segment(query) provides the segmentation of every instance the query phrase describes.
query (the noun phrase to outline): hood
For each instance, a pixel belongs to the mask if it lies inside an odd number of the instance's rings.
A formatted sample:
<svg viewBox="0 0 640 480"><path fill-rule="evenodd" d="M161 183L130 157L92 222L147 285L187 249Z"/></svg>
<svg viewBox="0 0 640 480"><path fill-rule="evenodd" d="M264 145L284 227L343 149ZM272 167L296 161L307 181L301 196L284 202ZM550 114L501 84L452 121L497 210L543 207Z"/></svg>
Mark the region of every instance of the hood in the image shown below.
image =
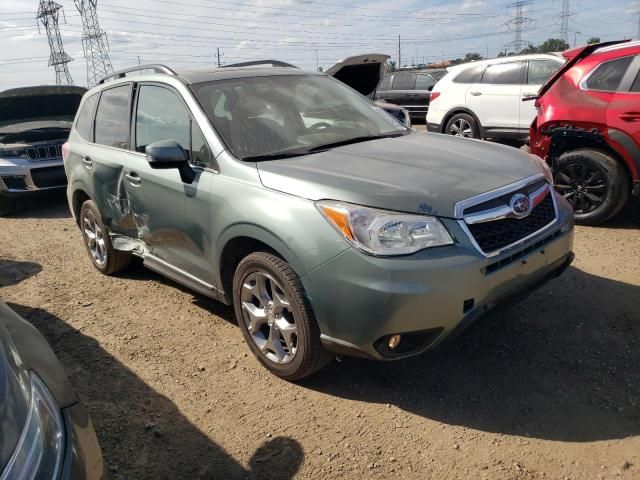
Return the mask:
<svg viewBox="0 0 640 480"><path fill-rule="evenodd" d="M289 159L259 162L258 167L262 184L272 189L312 200L331 199L385 209L414 213L426 213L452 218L456 202L512 183L541 172L524 153L514 148L481 141L458 138L446 135L415 133L401 137L376 140L335 148L328 151Z"/></svg>
<svg viewBox="0 0 640 480"><path fill-rule="evenodd" d="M341 60L336 64L325 71L326 74L332 76L341 81L365 96L372 97L376 90L378 85L386 72L386 64L390 56L383 54L365 54L346 58Z"/></svg>
<svg viewBox="0 0 640 480"><path fill-rule="evenodd" d="M12 455L18 442L27 419L29 404L29 391L22 388L24 384L27 390L29 383L27 373L18 356L17 351L2 320L3 314L9 309L0 301L0 440L0 473L4 469Z"/></svg>
<svg viewBox="0 0 640 480"><path fill-rule="evenodd" d="M49 120L72 122L74 118L82 97L86 91L84 87L68 86L38 86L13 89L0 92L0 127L36 121Z"/></svg>

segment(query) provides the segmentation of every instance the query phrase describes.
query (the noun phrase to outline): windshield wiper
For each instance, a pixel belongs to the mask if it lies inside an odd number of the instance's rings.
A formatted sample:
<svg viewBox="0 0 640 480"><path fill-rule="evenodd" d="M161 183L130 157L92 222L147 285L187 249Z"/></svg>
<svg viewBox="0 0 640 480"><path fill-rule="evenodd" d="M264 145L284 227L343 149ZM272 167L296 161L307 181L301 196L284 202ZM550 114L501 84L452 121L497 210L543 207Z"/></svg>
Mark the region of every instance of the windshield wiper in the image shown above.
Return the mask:
<svg viewBox="0 0 640 480"><path fill-rule="evenodd" d="M405 135L405 132L395 132L395 133L361 136L321 145L316 146L309 148L296 148L285 150L250 156L241 157L241 161L263 161L290 158L305 155L311 153L315 153L332 148L350 144L385 138L392 138Z"/></svg>
<svg viewBox="0 0 640 480"><path fill-rule="evenodd" d="M309 153L311 151L307 148L302 149L298 148L298 149L285 150L250 156L241 157L240 160L245 161L261 161L281 159L290 158L304 155Z"/></svg>
<svg viewBox="0 0 640 480"><path fill-rule="evenodd" d="M361 136L339 141L317 146L310 148L308 152L311 153L325 150L341 146L357 143L386 138L392 138L399 137L405 135L405 132L398 132L394 133Z"/></svg>

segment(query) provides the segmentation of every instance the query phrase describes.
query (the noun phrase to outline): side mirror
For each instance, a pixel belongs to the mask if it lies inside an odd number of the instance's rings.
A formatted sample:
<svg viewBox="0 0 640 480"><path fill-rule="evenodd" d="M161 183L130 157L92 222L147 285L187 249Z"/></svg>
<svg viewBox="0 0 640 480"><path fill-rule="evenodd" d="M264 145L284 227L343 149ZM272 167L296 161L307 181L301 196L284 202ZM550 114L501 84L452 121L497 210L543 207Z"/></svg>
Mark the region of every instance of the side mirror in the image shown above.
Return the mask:
<svg viewBox="0 0 640 480"><path fill-rule="evenodd" d="M429 86L428 89L429 93L430 92L433 90L434 86Z"/></svg>
<svg viewBox="0 0 640 480"><path fill-rule="evenodd" d="M170 169L174 168L178 169L183 183L191 184L195 179L195 173L189 164L187 155L185 151L177 141L173 140L163 140L146 146L145 151L150 167L156 169Z"/></svg>

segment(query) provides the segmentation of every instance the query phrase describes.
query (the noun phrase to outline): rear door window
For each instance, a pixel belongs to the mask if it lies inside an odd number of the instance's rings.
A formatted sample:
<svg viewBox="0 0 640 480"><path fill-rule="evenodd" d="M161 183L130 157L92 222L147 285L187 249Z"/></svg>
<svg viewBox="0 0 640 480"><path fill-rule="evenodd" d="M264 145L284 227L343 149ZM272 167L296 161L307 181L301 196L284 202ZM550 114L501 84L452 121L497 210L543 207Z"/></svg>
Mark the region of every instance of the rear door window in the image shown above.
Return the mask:
<svg viewBox="0 0 640 480"><path fill-rule="evenodd" d="M409 90L413 89L414 83L414 78L415 78L414 74L408 74L398 74L394 75L392 86L392 90Z"/></svg>
<svg viewBox="0 0 640 480"><path fill-rule="evenodd" d="M126 149L128 144L129 120L129 100L131 85L127 84L104 90L101 94L97 110L95 122L95 143L103 145Z"/></svg>
<svg viewBox="0 0 640 480"><path fill-rule="evenodd" d="M559 62L552 60L530 60L528 63L528 79L527 83L530 85L543 85L551 76L562 64Z"/></svg>
<svg viewBox="0 0 640 480"><path fill-rule="evenodd" d="M76 132L85 140L92 142L93 140L93 124L96 106L98 102L99 94L94 94L86 99L78 115L75 128Z"/></svg>
<svg viewBox="0 0 640 480"><path fill-rule="evenodd" d="M598 66L588 78L585 85L588 90L594 90L612 92L616 92L634 56L628 56L605 62Z"/></svg>
<svg viewBox="0 0 640 480"><path fill-rule="evenodd" d="M512 63L505 63L488 66L482 77L482 83L486 84L513 85L522 84L522 78L523 62L514 62Z"/></svg>
<svg viewBox="0 0 640 480"><path fill-rule="evenodd" d="M431 90L436 82L430 75L422 74L418 74L416 77L415 90Z"/></svg>

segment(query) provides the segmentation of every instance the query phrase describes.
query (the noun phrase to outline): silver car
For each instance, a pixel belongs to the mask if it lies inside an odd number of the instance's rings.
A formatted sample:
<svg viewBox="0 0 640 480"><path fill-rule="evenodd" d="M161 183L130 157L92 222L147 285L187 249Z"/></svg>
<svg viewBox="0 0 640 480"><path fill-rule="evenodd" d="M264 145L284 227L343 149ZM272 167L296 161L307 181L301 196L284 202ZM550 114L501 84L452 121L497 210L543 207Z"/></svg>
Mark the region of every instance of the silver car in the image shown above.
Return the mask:
<svg viewBox="0 0 640 480"><path fill-rule="evenodd" d="M83 236L89 257L98 270L108 275L126 267L134 255L143 259L144 265L199 292L234 307L238 323L252 352L269 370L286 379L297 380L313 373L330 358L329 352L389 360L414 355L437 346L489 310L522 297L560 273L572 262L573 218L570 206L553 191L550 169L539 158L509 147L443 135L419 133L403 126L368 99L331 77L269 62L265 65L249 65L178 73L165 66L145 66L118 72L85 94L65 151L69 204Z"/></svg>
<svg viewBox="0 0 640 480"><path fill-rule="evenodd" d="M43 190L62 189L66 188L66 178L62 161L61 147L68 137L72 122L81 99L86 90L82 87L70 86L38 86L7 90L0 93L0 216L13 212L17 200Z"/></svg>

